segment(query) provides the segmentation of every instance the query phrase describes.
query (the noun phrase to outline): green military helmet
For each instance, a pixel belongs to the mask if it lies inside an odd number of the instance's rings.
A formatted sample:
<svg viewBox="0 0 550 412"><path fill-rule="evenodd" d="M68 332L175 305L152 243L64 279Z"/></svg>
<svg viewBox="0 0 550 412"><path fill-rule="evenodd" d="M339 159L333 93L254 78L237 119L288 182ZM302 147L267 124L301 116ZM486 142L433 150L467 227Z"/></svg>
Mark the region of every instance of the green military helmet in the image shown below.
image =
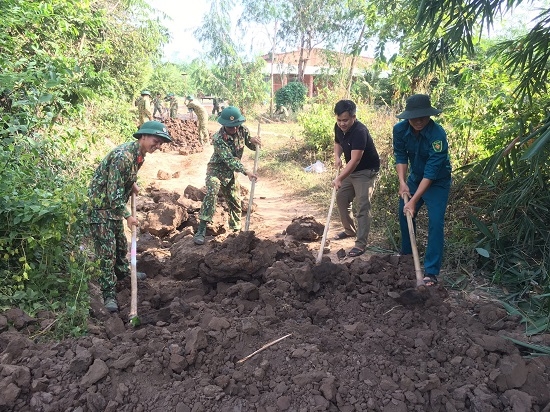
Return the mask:
<svg viewBox="0 0 550 412"><path fill-rule="evenodd" d="M188 95L186 99L189 100L193 100L194 99L192 95Z"/></svg>
<svg viewBox="0 0 550 412"><path fill-rule="evenodd" d="M141 95L147 95L151 96L151 95L150 91L146 90L142 90L144 91L141 91Z"/></svg>
<svg viewBox="0 0 550 412"><path fill-rule="evenodd" d="M235 127L239 126L245 122L245 118L237 107L231 106L227 106L229 107L224 108L220 114L217 120L221 125L231 127Z"/></svg>
<svg viewBox="0 0 550 412"><path fill-rule="evenodd" d="M161 137L167 144L173 141L168 132L167 128L163 123L156 121L149 121L142 124L142 125L137 132L133 134L133 138L134 137L138 139L143 135L151 135Z"/></svg>

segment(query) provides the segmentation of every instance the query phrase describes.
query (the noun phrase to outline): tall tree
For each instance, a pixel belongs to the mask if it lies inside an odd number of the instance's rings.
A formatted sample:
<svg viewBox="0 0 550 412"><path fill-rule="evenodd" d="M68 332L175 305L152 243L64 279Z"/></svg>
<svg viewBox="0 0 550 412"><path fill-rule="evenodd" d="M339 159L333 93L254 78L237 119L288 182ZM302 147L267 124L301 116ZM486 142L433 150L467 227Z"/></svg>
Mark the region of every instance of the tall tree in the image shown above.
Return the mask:
<svg viewBox="0 0 550 412"><path fill-rule="evenodd" d="M199 80L195 77L195 81L205 83L205 89L229 99L231 104L238 106L245 110L250 108L255 104L265 99L266 87L262 70L265 62L252 58L242 56L242 50L237 41L232 39L235 35L230 15L230 11L235 2L231 0L211 0L210 12L204 17L202 26L195 31L197 38L204 44L208 51L205 59L212 65L211 69L200 65L196 66L197 70L207 74L207 79Z"/></svg>

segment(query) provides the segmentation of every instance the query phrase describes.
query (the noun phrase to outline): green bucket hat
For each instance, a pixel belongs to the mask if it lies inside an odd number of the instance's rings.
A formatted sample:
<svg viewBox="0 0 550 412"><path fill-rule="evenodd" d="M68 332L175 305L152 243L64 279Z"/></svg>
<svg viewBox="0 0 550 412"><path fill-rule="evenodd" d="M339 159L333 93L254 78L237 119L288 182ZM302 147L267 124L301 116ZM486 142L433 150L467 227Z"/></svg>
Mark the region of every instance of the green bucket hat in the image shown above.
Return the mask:
<svg viewBox="0 0 550 412"><path fill-rule="evenodd" d="M423 94L416 94L409 97L406 101L406 105L405 109L402 113L395 116L400 119L412 119L422 117L435 115L439 115L442 111L432 107L431 105L430 96Z"/></svg>
<svg viewBox="0 0 550 412"><path fill-rule="evenodd" d="M245 122L245 118L237 107L231 106L227 106L229 107L224 108L220 114L217 120L221 125L231 127L236 127L240 125Z"/></svg>
<svg viewBox="0 0 550 412"><path fill-rule="evenodd" d="M161 137L167 144L173 141L168 132L167 128L163 123L156 121L148 121L143 124L136 133L132 134L137 140L143 135L151 135Z"/></svg>
<svg viewBox="0 0 550 412"><path fill-rule="evenodd" d="M141 95L149 95L149 96L151 95L150 91L146 90L142 90L144 91L141 91Z"/></svg>

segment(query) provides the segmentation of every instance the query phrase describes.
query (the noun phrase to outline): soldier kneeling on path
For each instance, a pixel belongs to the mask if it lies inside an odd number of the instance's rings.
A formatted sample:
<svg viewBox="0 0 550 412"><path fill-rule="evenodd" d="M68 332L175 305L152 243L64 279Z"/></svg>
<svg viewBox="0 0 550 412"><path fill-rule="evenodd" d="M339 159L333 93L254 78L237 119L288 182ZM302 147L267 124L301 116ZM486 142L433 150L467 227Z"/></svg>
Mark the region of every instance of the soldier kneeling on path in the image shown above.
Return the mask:
<svg viewBox="0 0 550 412"><path fill-rule="evenodd" d="M137 179L137 173L144 161L147 153L152 153L161 147L162 143L170 143L172 140L165 125L157 121L150 121L144 123L133 136L137 140L124 143L116 147L104 158L95 171L89 187L89 220L96 256L99 260L100 272L99 283L102 293L106 309L111 312L119 311L116 299L116 282L128 276L130 272L127 256L128 250L128 244L124 230L123 219L125 219L128 227L137 226L138 222L136 218L132 216L126 206L132 192L137 194L140 190L136 183ZM143 273L138 271L138 279L143 280L147 276Z"/></svg>
<svg viewBox="0 0 550 412"><path fill-rule="evenodd" d="M207 166L206 185L206 195L202 203L199 215L200 220L197 231L194 237L194 244L203 245L205 241L207 223L212 221L216 209L218 194L220 190L226 200L229 208L229 227L234 233L241 230L241 218L242 212L240 194L240 188L235 172L243 173L252 181L258 178L252 171L247 171L241 161L245 146L254 151L262 143L259 136L251 137L248 128L242 125L246 120L237 107L229 106L221 112L217 122L223 126L213 136L213 145L214 151Z"/></svg>

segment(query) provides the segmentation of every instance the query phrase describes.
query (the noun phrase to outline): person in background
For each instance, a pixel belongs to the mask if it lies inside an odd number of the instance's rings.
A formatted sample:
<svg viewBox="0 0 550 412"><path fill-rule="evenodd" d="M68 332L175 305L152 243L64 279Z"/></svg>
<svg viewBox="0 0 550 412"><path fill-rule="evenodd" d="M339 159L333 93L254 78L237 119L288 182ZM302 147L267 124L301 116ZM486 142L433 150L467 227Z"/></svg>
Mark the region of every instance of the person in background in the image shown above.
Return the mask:
<svg viewBox="0 0 550 412"><path fill-rule="evenodd" d="M334 148L335 166L339 171L342 166L341 157L343 153L346 164L332 183L337 192L336 200L342 224L344 230L334 237L337 240L349 237L355 237L355 246L348 252L348 256L353 257L359 256L365 252L372 219L371 206L371 200L379 173L380 159L373 140L366 126L356 119L356 104L350 100L340 100L335 105L334 112L336 116ZM355 211L356 225L350 214L355 199Z"/></svg>
<svg viewBox="0 0 550 412"><path fill-rule="evenodd" d="M212 115L216 115L219 116L221 111L220 106L220 99L217 97L213 97L213 102Z"/></svg>
<svg viewBox="0 0 550 412"><path fill-rule="evenodd" d="M196 113L199 131L199 139L202 144L205 145L209 144L209 135L206 127L206 123L208 119L208 116L205 108L198 101L194 100L193 96L188 96L187 98L188 104L187 102L187 107L192 110Z"/></svg>
<svg viewBox="0 0 550 412"><path fill-rule="evenodd" d="M195 119L193 114L194 112L193 108L188 107L188 103L189 103L194 99L192 95L188 95L185 100L184 103L188 108L188 112L189 118L191 120Z"/></svg>
<svg viewBox="0 0 550 412"><path fill-rule="evenodd" d="M237 107L229 106L221 112L217 122L223 126L213 136L213 147L214 151L207 166L206 185L206 194L199 213L199 224L193 242L198 245L203 245L205 241L207 223L212 221L216 207L218 195L220 190L226 200L229 208L229 229L235 232L241 230L241 218L242 212L241 208L240 189L236 173L241 173L247 176L251 182L258 178L255 174L245 168L241 161L245 146L254 151L261 143L260 137L251 137L248 128L242 125L246 120Z"/></svg>
<svg viewBox="0 0 550 412"><path fill-rule="evenodd" d="M169 103L170 118L173 119L177 118L178 112L178 103L177 99L174 94L175 93L169 93L165 99L165 101L168 101Z"/></svg>
<svg viewBox="0 0 550 412"><path fill-rule="evenodd" d="M283 105L280 105L276 107L275 115L277 115L279 120L282 121L287 121L289 117L289 113L287 108Z"/></svg>
<svg viewBox="0 0 550 412"><path fill-rule="evenodd" d="M161 119L163 118L161 95L160 93L159 93L158 92L153 100L153 105L154 109L153 112L153 118L158 117ZM158 116L157 115L158 112Z"/></svg>
<svg viewBox="0 0 550 412"><path fill-rule="evenodd" d="M112 312L118 311L118 305L116 299L116 282L123 279L129 275L129 263L127 258L128 246L123 223L124 219L129 228L139 225L137 219L132 216L126 205L132 192L137 194L140 190L136 183L138 171L144 162L147 153L152 153L164 143L172 142L165 125L156 121L150 121L144 123L133 136L136 140L124 143L113 149L101 162L94 173L88 189L89 202L88 215L96 256L99 260L100 275L99 282L106 309ZM145 274L138 271L138 279L144 280Z"/></svg>
<svg viewBox="0 0 550 412"><path fill-rule="evenodd" d="M424 94L414 94L407 99L405 110L396 117L402 120L393 127L393 149L399 183L399 217L402 241L401 253L406 255L412 253L406 213L410 212L413 217L414 226L416 232L416 215L422 205L426 204L428 217L428 240L424 260L425 284L429 286L436 285L442 262L444 247L444 220L451 184L451 166L449 158L447 136L443 128L432 120L431 116L440 114L441 110L432 107L429 96ZM405 203L403 197L404 192L411 198Z"/></svg>
<svg viewBox="0 0 550 412"><path fill-rule="evenodd" d="M151 95L149 91L145 90L141 92L141 96L138 98L137 103L139 118L139 128L145 121L149 121L153 120L152 109L151 111L152 106Z"/></svg>

